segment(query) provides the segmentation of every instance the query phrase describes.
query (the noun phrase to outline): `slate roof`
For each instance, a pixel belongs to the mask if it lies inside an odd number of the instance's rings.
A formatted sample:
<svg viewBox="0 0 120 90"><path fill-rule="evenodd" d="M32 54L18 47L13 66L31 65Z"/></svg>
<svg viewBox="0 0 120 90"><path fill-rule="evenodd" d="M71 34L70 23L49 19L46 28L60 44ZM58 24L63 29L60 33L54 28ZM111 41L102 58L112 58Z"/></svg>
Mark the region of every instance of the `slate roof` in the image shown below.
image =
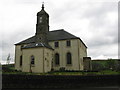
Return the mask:
<svg viewBox="0 0 120 90"><path fill-rule="evenodd" d="M54 49L49 45L44 43L31 43L27 45L21 48L24 48L22 49L32 48L41 47L45 47L50 49Z"/></svg>
<svg viewBox="0 0 120 90"><path fill-rule="evenodd" d="M42 9L41 11L37 13L37 17L39 15L45 15L49 16L47 12L46 11Z"/></svg>
<svg viewBox="0 0 120 90"><path fill-rule="evenodd" d="M76 35L72 35L72 34L68 32L63 29L58 29L60 30L49 31L48 36L47 35L49 42L52 41L64 40L71 39L78 39L87 47L80 38L75 36ZM35 43L35 36L33 36L29 38L20 42L15 44L15 45L24 44Z"/></svg>
<svg viewBox="0 0 120 90"><path fill-rule="evenodd" d="M44 4L42 4L42 10L36 14L38 15L36 16L41 15L45 15L49 16L49 15L44 9Z"/></svg>

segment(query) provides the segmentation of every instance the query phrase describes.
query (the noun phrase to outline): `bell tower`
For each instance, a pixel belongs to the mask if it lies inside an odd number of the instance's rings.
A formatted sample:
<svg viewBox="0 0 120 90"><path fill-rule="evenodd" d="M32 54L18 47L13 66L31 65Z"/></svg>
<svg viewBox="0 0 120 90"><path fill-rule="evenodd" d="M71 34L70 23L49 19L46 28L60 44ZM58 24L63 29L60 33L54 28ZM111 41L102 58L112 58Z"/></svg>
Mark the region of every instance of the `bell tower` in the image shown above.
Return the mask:
<svg viewBox="0 0 120 90"><path fill-rule="evenodd" d="M49 31L49 15L45 12L44 8L44 4L42 4L42 8L40 12L37 13L37 18L36 31L36 35L35 33L36 38L36 42L47 43L48 43L47 34Z"/></svg>

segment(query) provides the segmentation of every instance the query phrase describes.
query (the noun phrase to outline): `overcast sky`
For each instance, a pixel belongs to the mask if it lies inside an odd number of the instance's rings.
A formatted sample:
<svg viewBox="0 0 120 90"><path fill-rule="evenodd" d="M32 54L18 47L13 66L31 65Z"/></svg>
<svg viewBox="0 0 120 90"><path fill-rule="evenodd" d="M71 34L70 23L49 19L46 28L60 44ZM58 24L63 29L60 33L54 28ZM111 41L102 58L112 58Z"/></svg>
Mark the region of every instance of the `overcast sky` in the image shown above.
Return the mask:
<svg viewBox="0 0 120 90"><path fill-rule="evenodd" d="M7 57L10 52L10 54L13 61L14 59L15 48L14 44L19 42L32 36L35 35L36 27L36 15L41 9L41 5L43 1L45 2L45 9L48 14L49 14L50 18L50 31L60 29L64 29L69 32L81 38L88 48L87 50L88 52L88 56L89 56L93 59L101 59L114 58L118 58L118 0L4 0L0 0L0 43L1 41L0 48L0 53L2 53L1 57L0 55L0 60L6 60Z"/></svg>

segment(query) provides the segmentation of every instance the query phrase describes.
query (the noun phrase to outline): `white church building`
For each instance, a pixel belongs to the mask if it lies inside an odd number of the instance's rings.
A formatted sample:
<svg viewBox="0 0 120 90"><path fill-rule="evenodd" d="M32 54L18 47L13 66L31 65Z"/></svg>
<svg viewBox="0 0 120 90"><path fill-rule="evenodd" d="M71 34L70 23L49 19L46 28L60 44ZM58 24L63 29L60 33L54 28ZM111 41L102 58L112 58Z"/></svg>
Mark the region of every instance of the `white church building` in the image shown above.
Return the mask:
<svg viewBox="0 0 120 90"><path fill-rule="evenodd" d="M49 31L49 16L44 9L44 4L42 4L42 8L40 12L37 13L37 18L36 31L35 35L25 40L15 44L15 68L16 70L20 70L23 72L27 72L44 73L49 72L52 70L59 70L62 68L64 68L66 70L82 70L89 69L90 65L89 67L90 64L85 64L88 59L89 62L90 58L88 57L87 56L87 47L82 40L78 37L62 29L57 30ZM85 62L83 61L86 60Z"/></svg>

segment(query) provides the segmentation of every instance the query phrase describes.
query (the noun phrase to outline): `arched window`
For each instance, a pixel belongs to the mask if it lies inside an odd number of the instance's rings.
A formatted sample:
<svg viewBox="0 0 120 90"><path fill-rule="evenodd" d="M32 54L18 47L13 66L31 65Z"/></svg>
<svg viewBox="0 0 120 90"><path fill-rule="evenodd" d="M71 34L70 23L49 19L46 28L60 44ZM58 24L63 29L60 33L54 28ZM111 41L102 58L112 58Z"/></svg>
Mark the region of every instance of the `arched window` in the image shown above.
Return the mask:
<svg viewBox="0 0 120 90"><path fill-rule="evenodd" d="M34 64L35 60L34 56L32 54L31 59L31 64Z"/></svg>
<svg viewBox="0 0 120 90"><path fill-rule="evenodd" d="M67 64L72 64L72 57L70 52L68 52L66 56L67 58Z"/></svg>
<svg viewBox="0 0 120 90"><path fill-rule="evenodd" d="M55 64L58 65L59 65L59 54L57 52L55 55Z"/></svg>
<svg viewBox="0 0 120 90"><path fill-rule="evenodd" d="M22 54L20 57L20 66L22 66Z"/></svg>

